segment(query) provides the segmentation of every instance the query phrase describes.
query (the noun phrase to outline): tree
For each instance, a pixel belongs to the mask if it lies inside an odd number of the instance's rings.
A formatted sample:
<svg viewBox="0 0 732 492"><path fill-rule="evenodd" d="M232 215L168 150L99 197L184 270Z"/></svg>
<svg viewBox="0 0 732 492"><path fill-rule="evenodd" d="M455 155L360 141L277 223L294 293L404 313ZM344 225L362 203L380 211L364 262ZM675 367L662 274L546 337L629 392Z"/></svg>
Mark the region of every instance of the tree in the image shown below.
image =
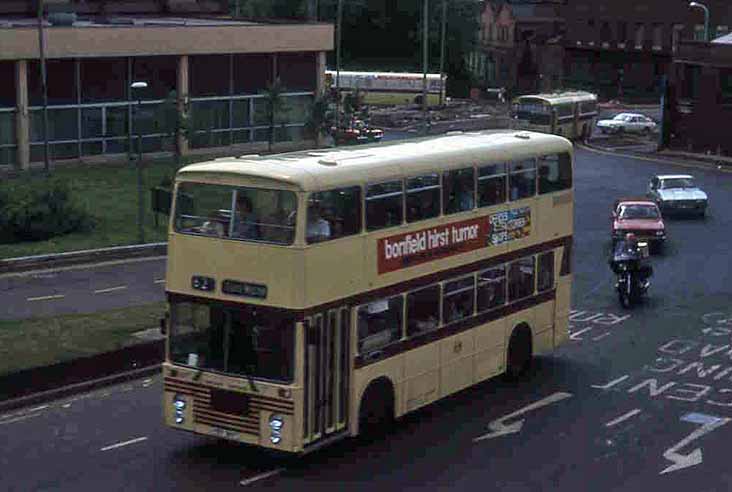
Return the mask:
<svg viewBox="0 0 732 492"><path fill-rule="evenodd" d="M177 171L181 166L182 155L181 138L188 138L189 132L189 118L187 105L182 105L182 111L179 110L179 103L177 91L171 89L162 106L162 122L165 135L173 140L174 171Z"/></svg>
<svg viewBox="0 0 732 492"><path fill-rule="evenodd" d="M267 102L267 119L269 126L268 151L271 152L274 141L276 117L279 111L283 110L285 106L284 95L285 90L278 76L273 82L268 84L266 89L262 92Z"/></svg>
<svg viewBox="0 0 732 492"><path fill-rule="evenodd" d="M331 107L335 104L331 93L327 92L316 98L311 105L305 127L305 131L307 136L317 141L320 146L320 138L323 133L327 133L335 123L334 112Z"/></svg>

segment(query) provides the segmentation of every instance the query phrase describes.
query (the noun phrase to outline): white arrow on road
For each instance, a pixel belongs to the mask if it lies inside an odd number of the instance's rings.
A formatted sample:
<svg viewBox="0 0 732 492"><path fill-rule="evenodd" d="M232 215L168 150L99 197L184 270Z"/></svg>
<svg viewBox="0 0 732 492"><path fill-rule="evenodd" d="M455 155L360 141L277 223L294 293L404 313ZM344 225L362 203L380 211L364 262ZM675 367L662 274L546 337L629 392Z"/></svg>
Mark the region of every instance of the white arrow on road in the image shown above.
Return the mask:
<svg viewBox="0 0 732 492"><path fill-rule="evenodd" d="M509 414L491 422L488 427L492 431L476 438L472 441L476 442L497 437L508 434L519 432L523 425L524 419L519 420L511 424L505 425L505 421L539 408L562 400L573 396L570 393L558 392L551 395Z"/></svg>
<svg viewBox="0 0 732 492"><path fill-rule="evenodd" d="M702 463L703 458L701 449L697 448L687 454L678 453L677 451L691 442L720 427L728 423L732 419L718 417L696 413L684 415L682 420L703 425L692 432L692 433L664 452L663 457L668 460L674 463L659 473L662 474L675 471L688 467L697 465Z"/></svg>

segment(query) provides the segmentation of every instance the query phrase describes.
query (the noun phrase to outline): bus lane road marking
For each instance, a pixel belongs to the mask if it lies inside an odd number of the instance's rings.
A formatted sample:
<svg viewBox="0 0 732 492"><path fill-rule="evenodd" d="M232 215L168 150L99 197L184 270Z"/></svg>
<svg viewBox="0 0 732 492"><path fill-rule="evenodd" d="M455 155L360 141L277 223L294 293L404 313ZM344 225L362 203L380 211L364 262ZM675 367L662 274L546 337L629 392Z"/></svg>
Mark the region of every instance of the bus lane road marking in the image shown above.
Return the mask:
<svg viewBox="0 0 732 492"><path fill-rule="evenodd" d="M247 486L252 484L258 481L266 479L277 475L281 473L286 469L283 468L277 468L277 469L262 473L249 478L244 479L240 481L240 486Z"/></svg>
<svg viewBox="0 0 732 492"><path fill-rule="evenodd" d="M165 279L163 278L164 279L160 279L154 280L154 283L157 284L165 283Z"/></svg>
<svg viewBox="0 0 732 492"><path fill-rule="evenodd" d="M605 422L605 427L611 427L616 425L642 412L640 409L636 408L606 423Z"/></svg>
<svg viewBox="0 0 732 492"><path fill-rule="evenodd" d="M596 330L606 330L614 326L622 323L630 318L630 314L620 316L613 313L593 312L582 310L570 310L569 321L570 340L575 341L583 341L589 339L593 341L598 341L603 339L610 335L611 331L604 331L598 334Z"/></svg>
<svg viewBox="0 0 732 492"><path fill-rule="evenodd" d="M145 441L149 438L144 436L141 437L122 442L117 443L101 448L100 451L107 451L136 443Z"/></svg>
<svg viewBox="0 0 732 492"><path fill-rule="evenodd" d="M573 396L571 393L557 392L518 410L493 421L488 426L490 432L473 439L473 442L480 442L480 441L518 432L522 429L524 423L524 419L519 420L511 424L505 424L505 421L519 416L531 411L551 404Z"/></svg>
<svg viewBox="0 0 732 492"><path fill-rule="evenodd" d="M697 448L687 454L683 454L678 452L681 448L728 423L731 419L696 413L689 413L680 418L681 420L690 423L701 424L701 427L697 428L693 432L673 446L669 448L663 453L663 457L673 463L659 473L664 474L700 464L703 462L703 456L701 448Z"/></svg>

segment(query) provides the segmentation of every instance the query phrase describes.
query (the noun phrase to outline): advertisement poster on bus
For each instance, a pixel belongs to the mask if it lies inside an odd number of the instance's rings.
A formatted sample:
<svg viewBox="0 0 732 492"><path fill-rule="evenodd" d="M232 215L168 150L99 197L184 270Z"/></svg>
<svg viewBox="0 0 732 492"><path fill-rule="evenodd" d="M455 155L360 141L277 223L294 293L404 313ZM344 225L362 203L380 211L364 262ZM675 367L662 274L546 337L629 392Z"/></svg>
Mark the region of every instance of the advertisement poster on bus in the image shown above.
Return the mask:
<svg viewBox="0 0 732 492"><path fill-rule="evenodd" d="M530 235L531 227L531 207L522 207L481 217L400 234L379 239L377 243L378 251L378 273L382 274L425 263L431 261L500 244Z"/></svg>

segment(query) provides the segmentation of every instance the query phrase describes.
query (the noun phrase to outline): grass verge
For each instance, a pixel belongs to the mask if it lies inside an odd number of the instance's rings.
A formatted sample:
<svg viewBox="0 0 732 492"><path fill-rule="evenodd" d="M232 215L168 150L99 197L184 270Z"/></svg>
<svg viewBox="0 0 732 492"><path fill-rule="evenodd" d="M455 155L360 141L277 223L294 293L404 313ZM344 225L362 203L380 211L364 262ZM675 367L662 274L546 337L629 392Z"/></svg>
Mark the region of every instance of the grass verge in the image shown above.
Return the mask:
<svg viewBox="0 0 732 492"><path fill-rule="evenodd" d="M74 233L55 237L45 241L0 244L0 259L126 245L138 243L137 211L138 207L137 176L136 166L127 164L108 164L100 165L68 164L52 170L53 177L68 184L74 200L95 217L98 223L93 231L84 233ZM143 169L144 239L146 243L165 241L168 216L159 215L157 228L151 208L151 188L158 185L166 177L174 177L175 169L170 159L147 161ZM11 196L24 193L47 178L41 173L28 172L20 176L4 180L0 185L8 190Z"/></svg>
<svg viewBox="0 0 732 492"><path fill-rule="evenodd" d="M143 342L131 333L159 326L159 320L164 314L166 308L163 302L85 314L75 314L18 320L0 320L0 375L36 367L44 366L76 358L106 352Z"/></svg>

